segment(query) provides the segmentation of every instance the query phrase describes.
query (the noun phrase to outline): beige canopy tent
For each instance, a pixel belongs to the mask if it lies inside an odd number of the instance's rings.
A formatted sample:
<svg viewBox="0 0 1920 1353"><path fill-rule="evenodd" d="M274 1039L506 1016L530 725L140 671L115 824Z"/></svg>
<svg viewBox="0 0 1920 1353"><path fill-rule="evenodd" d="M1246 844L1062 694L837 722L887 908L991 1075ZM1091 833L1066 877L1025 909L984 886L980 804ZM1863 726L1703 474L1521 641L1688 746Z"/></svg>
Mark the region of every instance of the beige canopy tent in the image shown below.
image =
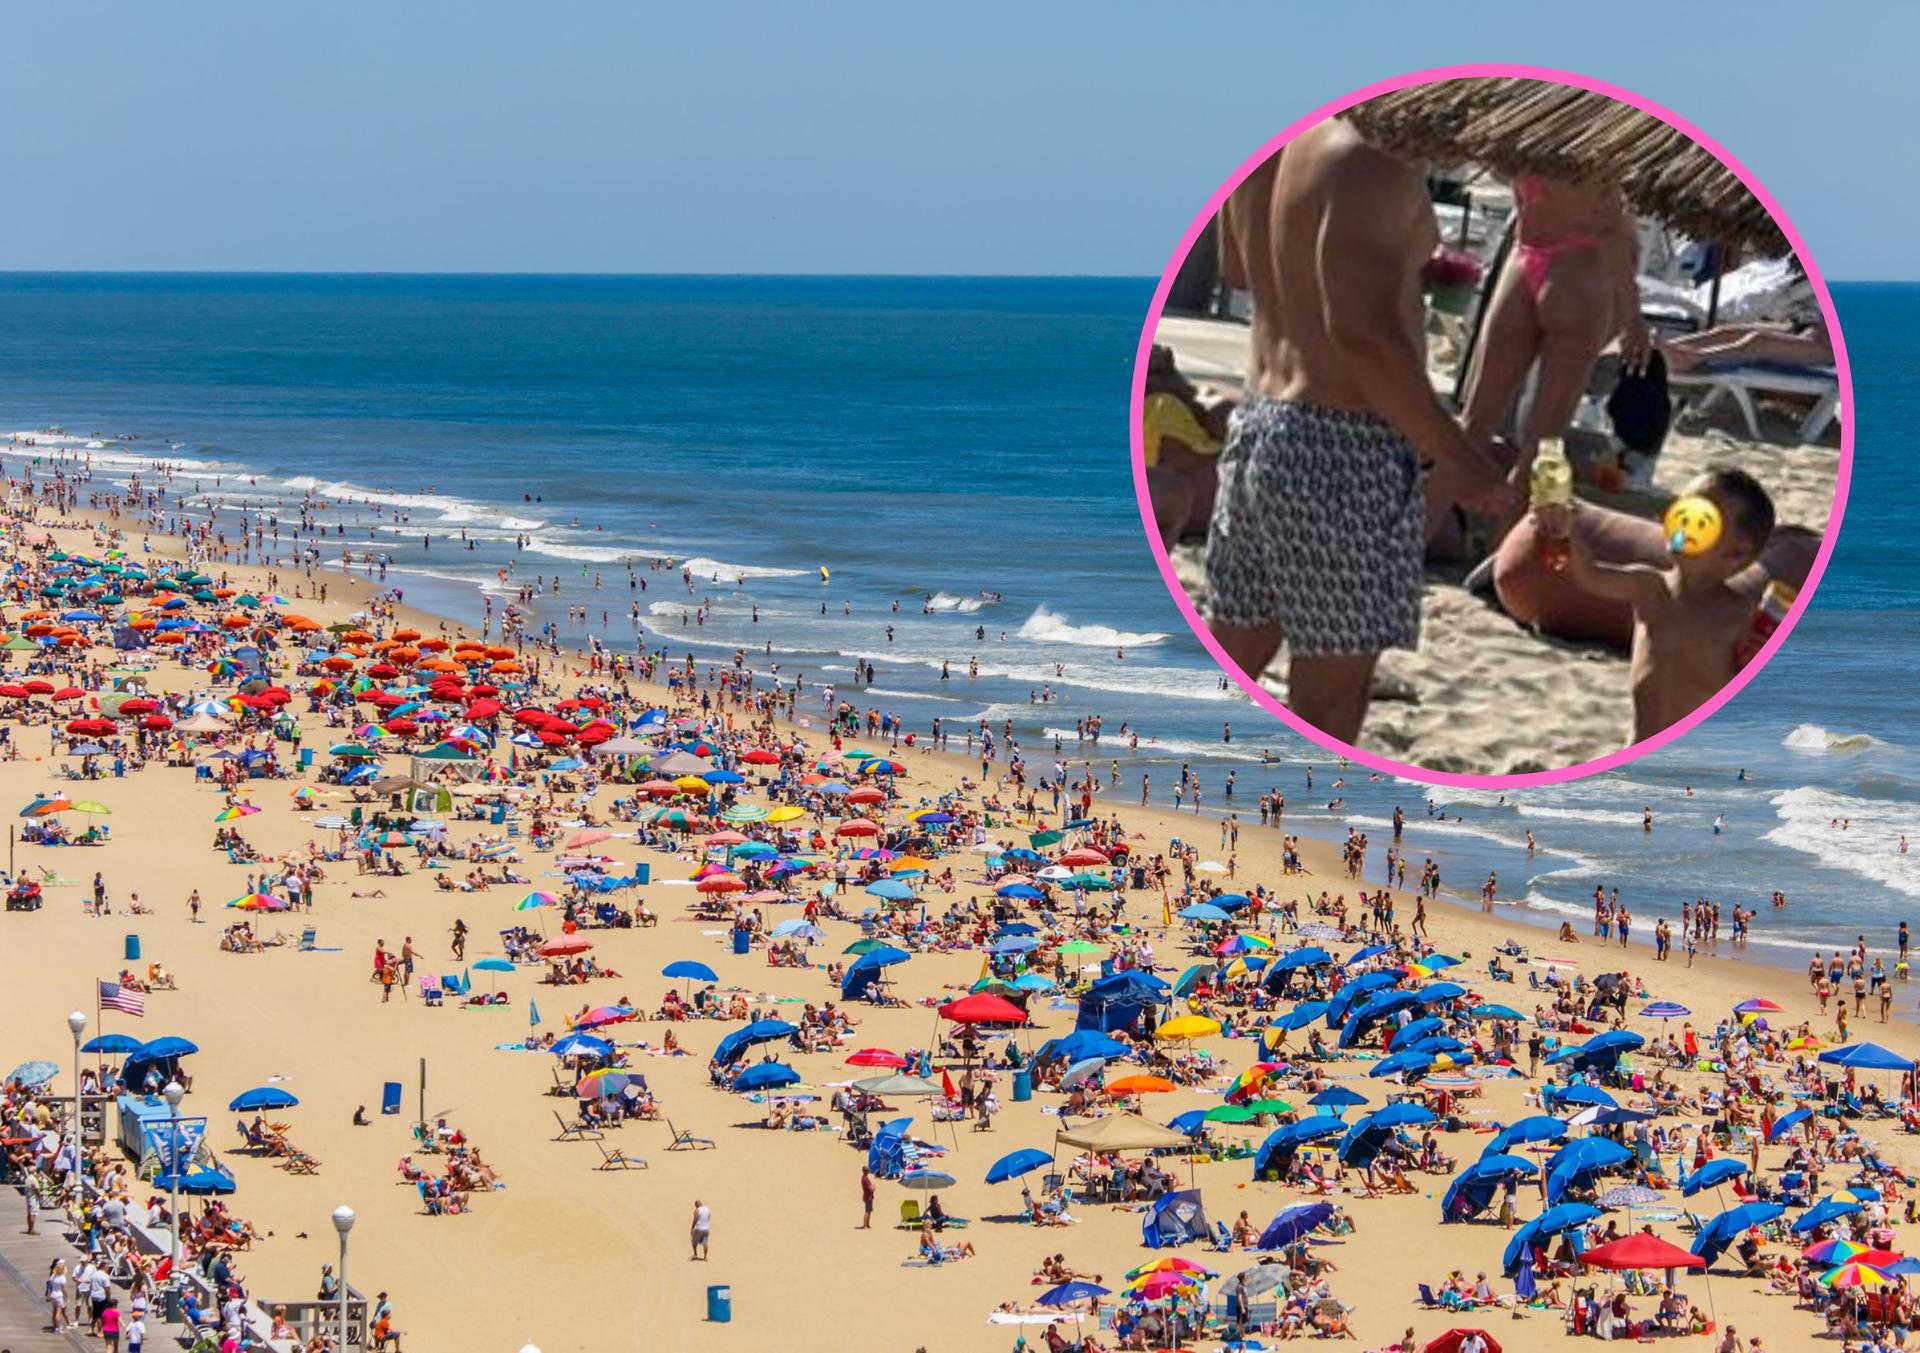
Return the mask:
<svg viewBox="0 0 1920 1353"><path fill-rule="evenodd" d="M1111 1114L1073 1129L1064 1129L1056 1132L1056 1145L1097 1152L1105 1152L1187 1147L1193 1144L1188 1136L1132 1113Z"/></svg>

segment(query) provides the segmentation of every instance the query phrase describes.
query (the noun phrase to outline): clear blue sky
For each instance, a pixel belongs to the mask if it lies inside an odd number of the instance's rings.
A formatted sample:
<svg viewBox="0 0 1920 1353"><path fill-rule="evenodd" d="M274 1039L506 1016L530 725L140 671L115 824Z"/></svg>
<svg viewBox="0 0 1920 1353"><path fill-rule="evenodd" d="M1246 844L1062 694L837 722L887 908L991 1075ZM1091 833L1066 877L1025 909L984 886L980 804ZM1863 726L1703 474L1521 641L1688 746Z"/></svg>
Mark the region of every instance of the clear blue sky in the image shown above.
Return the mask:
<svg viewBox="0 0 1920 1353"><path fill-rule="evenodd" d="M0 133L0 268L464 271L1157 273L1187 219L1245 154L1304 111L1385 74L1464 61L1512 60L1577 69L1647 93L1713 133L1774 189L1830 278L1914 277L1920 182L1908 172L1920 7L1891 3L1395 4L1340 0L1136 4L593 3L206 3L8 5L0 15L5 131Z"/></svg>

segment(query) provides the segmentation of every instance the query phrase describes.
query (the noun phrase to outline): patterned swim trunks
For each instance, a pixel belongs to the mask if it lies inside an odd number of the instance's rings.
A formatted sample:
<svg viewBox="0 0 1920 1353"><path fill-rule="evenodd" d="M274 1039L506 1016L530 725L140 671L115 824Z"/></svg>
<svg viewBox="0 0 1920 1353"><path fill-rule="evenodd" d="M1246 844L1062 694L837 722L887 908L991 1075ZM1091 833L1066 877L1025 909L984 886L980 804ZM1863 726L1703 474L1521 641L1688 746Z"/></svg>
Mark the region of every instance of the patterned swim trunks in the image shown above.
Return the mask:
<svg viewBox="0 0 1920 1353"><path fill-rule="evenodd" d="M1211 616L1218 624L1238 628L1280 627L1293 657L1377 654L1389 648L1413 648L1418 643L1425 540L1424 476L1412 445L1377 415L1277 400L1254 394L1234 413L1219 464L1219 484L1211 520L1206 566Z"/></svg>

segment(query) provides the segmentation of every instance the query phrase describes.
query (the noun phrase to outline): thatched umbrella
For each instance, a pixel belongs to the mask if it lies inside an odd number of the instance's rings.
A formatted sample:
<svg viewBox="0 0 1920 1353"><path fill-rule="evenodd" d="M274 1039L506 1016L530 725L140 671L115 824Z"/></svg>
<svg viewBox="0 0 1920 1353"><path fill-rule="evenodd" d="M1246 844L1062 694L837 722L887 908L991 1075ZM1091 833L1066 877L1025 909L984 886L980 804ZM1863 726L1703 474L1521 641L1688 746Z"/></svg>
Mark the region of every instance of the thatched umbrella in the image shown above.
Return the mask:
<svg viewBox="0 0 1920 1353"><path fill-rule="evenodd" d="M1685 133L1652 116L1598 93L1536 79L1474 77L1438 81L1385 94L1355 106L1345 114L1370 142L1408 156L1452 162L1471 161L1506 176L1528 173L1579 181L1600 180L1614 183L1635 210L1660 218L1697 239L1778 257L1791 249L1769 212L1727 167Z"/></svg>

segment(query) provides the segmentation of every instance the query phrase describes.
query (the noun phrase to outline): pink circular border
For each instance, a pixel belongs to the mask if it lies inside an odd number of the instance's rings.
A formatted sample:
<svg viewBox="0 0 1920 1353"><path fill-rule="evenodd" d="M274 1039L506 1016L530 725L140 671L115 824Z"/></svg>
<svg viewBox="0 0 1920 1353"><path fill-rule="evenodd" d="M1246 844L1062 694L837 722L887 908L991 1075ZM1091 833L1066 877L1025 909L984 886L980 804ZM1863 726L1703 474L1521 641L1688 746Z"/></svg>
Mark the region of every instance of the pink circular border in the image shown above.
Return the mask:
<svg viewBox="0 0 1920 1353"><path fill-rule="evenodd" d="M1142 329L1131 392L1129 433L1134 485L1145 536L1169 592L1193 632L1223 670L1259 705L1307 740L1374 771L1456 788L1508 789L1561 783L1621 767L1681 737L1724 706L1770 661L1807 608L1827 567L1844 513L1853 465L1853 389L1844 338L1826 283L1789 218L1764 186L1720 144L1679 116L1633 92L1579 74L1548 68L1506 64L1471 64L1418 71L1375 83L1327 104L1291 124L1252 155L1215 192L1191 222L1160 279ZM1723 163L1772 215L1806 272L1832 339L1841 397L1840 459L1829 524L1806 582L1781 626L1740 674L1686 718L1657 735L1600 758L1556 770L1512 775L1470 775L1436 771L1382 757L1333 739L1297 717L1247 675L1227 655L1193 605L1174 572L1153 516L1143 457L1142 432L1144 381L1155 332L1176 274L1204 228L1250 172L1300 133L1359 103L1387 93L1427 83L1466 77L1516 77L1550 81L1600 94L1652 115L1688 136Z"/></svg>

